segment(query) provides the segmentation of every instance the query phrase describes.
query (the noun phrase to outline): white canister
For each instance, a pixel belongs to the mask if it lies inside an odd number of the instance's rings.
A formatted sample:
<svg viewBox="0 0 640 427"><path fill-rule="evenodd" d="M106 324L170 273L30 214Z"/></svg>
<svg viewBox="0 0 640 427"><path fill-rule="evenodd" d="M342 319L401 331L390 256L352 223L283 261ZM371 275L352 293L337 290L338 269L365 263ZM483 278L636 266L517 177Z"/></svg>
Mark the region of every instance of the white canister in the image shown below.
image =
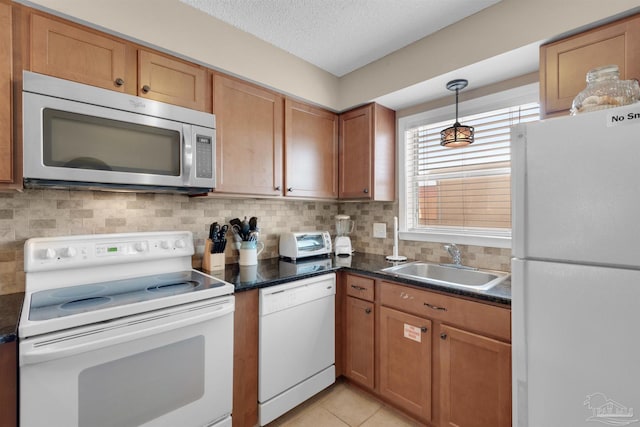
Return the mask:
<svg viewBox="0 0 640 427"><path fill-rule="evenodd" d="M258 255L264 250L264 244L261 242L255 241L242 241L239 251L239 259L238 263L242 266L253 265L257 265L258 261L257 260Z"/></svg>

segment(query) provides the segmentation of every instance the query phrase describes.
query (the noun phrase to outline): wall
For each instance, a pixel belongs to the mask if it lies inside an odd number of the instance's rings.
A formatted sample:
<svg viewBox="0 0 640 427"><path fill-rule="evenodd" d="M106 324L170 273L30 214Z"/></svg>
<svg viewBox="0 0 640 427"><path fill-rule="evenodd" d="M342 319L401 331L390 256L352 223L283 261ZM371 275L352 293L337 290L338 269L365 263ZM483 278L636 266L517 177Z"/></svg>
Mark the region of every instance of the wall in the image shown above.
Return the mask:
<svg viewBox="0 0 640 427"><path fill-rule="evenodd" d="M215 221L228 223L231 218L257 215L261 231L260 240L265 243L265 249L260 258L278 257L278 237L281 232L327 229L334 235L335 231L334 217L338 212L350 215L356 222L356 231L352 237L355 251L386 255L391 254L393 245L392 232L393 216L397 214L397 205L393 203L344 203L316 201L198 198L176 195L58 190L26 190L21 193L0 193L0 294L24 291L23 250L25 240L32 237L165 230L188 230L193 233L197 252L193 259L193 267L200 267L202 254L210 223ZM465 264L481 268L509 271L510 250L460 245ZM450 262L449 256L438 243L400 241L399 253L413 259L437 262ZM372 222L387 222L387 239L372 238ZM228 263L237 262L237 252L228 247L226 253Z"/></svg>
<svg viewBox="0 0 640 427"><path fill-rule="evenodd" d="M228 223L229 219L257 216L261 234L259 239L265 243L265 249L259 258L278 257L278 237L281 232L313 230L317 228L335 230L333 217L337 214L337 203L331 202L237 199L195 198L179 195L120 193L60 190L26 190L21 193L0 193L0 294L24 291L23 250L25 240L32 237L162 230L188 230L194 233L197 254L193 260L194 267L200 267L202 254L210 223L215 221ZM228 246L226 252L227 262L237 262L237 253Z"/></svg>
<svg viewBox="0 0 640 427"><path fill-rule="evenodd" d="M370 203L341 203L339 207L339 213L349 215L356 223L354 232L352 236L352 244L356 252L364 252L385 255L393 254L393 217L397 216L398 206L394 203L368 202ZM461 251L463 264L479 268L504 271L510 271L511 249L505 249L464 245L458 245ZM420 260L441 263L451 263L451 258L440 243L423 242L400 240L398 253L414 260ZM373 222L382 222L387 224L387 239L372 238L372 226Z"/></svg>
<svg viewBox="0 0 640 427"><path fill-rule="evenodd" d="M541 43L565 34L589 27L598 21L617 15L638 12L638 0L613 0L609 1L595 0L503 0L498 3L361 68L341 77L339 84L341 108L364 102L462 68L535 43Z"/></svg>

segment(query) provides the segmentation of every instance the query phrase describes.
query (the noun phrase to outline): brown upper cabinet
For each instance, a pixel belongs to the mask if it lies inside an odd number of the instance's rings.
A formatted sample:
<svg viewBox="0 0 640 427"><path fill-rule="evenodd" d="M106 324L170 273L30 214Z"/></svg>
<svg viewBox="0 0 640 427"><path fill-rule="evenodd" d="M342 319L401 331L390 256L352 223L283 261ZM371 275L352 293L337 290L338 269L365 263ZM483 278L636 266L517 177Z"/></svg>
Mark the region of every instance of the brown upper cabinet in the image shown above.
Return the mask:
<svg viewBox="0 0 640 427"><path fill-rule="evenodd" d="M640 15L635 15L540 47L540 86L541 116L547 117L567 114L576 95L586 87L586 74L589 70L603 65L616 64L620 70L620 78L624 80L635 79L640 79Z"/></svg>
<svg viewBox="0 0 640 427"><path fill-rule="evenodd" d="M285 169L285 183L284 196L336 199L338 195L338 116L330 111L287 99L285 103L285 155L284 159Z"/></svg>
<svg viewBox="0 0 640 427"><path fill-rule="evenodd" d="M216 192L242 194L277 196L282 195L283 181L282 151L283 147L283 98L275 93L235 79L216 74L214 78L214 108L216 116Z"/></svg>
<svg viewBox="0 0 640 427"><path fill-rule="evenodd" d="M30 62L32 71L107 89L113 90L202 111L211 111L206 69L197 65L139 48L133 44L86 27L43 16L37 13L31 13L31 49Z"/></svg>
<svg viewBox="0 0 640 427"><path fill-rule="evenodd" d="M131 65L127 59L127 51L128 45L124 42L85 28L32 13L31 18L31 71L78 82L107 89L131 93L135 88L135 74L131 77L127 70L128 66L132 66L135 73L135 62Z"/></svg>
<svg viewBox="0 0 640 427"><path fill-rule="evenodd" d="M14 179L14 149L12 133L13 129L12 122L12 62L12 13L11 6L0 2L0 183L12 183Z"/></svg>
<svg viewBox="0 0 640 427"><path fill-rule="evenodd" d="M393 201L395 197L395 112L380 105L373 103L349 111L340 115L339 188L339 199L355 199L379 201Z"/></svg>
<svg viewBox="0 0 640 427"><path fill-rule="evenodd" d="M206 108L207 82L207 73L206 69L175 59L140 49L138 53L138 96L202 111L211 111Z"/></svg>

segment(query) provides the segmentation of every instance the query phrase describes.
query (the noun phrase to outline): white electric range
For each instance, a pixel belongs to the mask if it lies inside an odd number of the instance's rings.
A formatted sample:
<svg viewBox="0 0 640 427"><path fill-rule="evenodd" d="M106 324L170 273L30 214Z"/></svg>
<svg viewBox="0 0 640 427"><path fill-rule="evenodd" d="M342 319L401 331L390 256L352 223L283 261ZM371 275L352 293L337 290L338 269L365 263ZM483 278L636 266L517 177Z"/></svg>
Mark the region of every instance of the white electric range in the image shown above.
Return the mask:
<svg viewBox="0 0 640 427"><path fill-rule="evenodd" d="M191 268L191 260L194 250L192 233L179 231L73 236L29 239L25 244L25 299L19 326L20 426L27 427L46 425L83 426L230 426L232 385L234 286Z"/></svg>

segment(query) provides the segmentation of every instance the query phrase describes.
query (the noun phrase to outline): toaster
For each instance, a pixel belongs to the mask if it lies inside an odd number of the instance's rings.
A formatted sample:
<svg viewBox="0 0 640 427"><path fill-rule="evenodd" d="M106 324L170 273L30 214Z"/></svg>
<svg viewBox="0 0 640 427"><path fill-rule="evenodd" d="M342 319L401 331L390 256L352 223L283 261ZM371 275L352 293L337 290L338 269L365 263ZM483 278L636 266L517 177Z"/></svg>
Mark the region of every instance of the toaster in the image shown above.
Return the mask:
<svg viewBox="0 0 640 427"><path fill-rule="evenodd" d="M331 237L328 231L310 231L306 232L288 232L280 234L279 247L279 255L284 258L288 258L294 261L300 258L322 255L329 255L332 251Z"/></svg>

